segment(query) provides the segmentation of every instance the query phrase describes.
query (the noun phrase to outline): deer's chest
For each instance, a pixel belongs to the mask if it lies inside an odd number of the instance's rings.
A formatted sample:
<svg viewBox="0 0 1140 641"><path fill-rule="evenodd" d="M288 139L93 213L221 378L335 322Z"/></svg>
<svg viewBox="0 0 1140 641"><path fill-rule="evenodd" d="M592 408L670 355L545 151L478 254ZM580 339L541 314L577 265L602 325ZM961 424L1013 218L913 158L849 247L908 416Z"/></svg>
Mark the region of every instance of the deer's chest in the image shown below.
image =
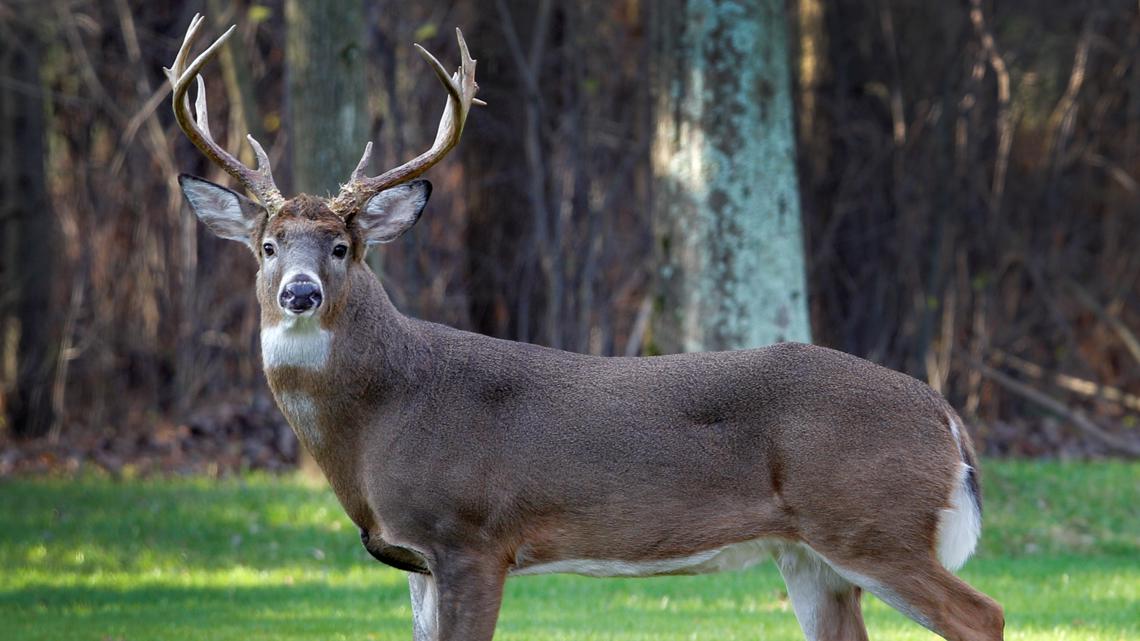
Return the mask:
<svg viewBox="0 0 1140 641"><path fill-rule="evenodd" d="M317 405L313 398L303 392L293 391L281 391L276 394L278 406L285 418L293 428L299 440L311 451L322 444L322 432L320 428L320 413Z"/></svg>
<svg viewBox="0 0 1140 641"><path fill-rule="evenodd" d="M311 451L322 446L321 414L320 407L313 393L314 384L328 365L332 334L314 322L290 322L262 328L261 343L263 364L279 408L304 445Z"/></svg>

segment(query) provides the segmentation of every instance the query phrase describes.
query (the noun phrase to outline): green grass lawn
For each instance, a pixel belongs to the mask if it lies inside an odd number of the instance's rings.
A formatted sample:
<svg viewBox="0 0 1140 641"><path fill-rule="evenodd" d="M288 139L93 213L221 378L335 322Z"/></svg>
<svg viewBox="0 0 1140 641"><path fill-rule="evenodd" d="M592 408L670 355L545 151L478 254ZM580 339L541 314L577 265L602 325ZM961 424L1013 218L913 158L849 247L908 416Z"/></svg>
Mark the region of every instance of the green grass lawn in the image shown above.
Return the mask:
<svg viewBox="0 0 1140 641"><path fill-rule="evenodd" d="M21 480L0 482L0 639L15 641L116 640L411 639L405 576L372 561L360 546L357 533L327 490L294 479L260 476L239 480ZM1006 606L1007 639L1058 640L1140 640L1140 464L1104 463L1083 464L991 461L985 466L986 520L981 551L962 571L965 578ZM570 576L525 577L509 580L497 640L755 640L802 639L776 570L768 564L744 572L698 577L604 580ZM872 639L937 639L868 596L865 616Z"/></svg>

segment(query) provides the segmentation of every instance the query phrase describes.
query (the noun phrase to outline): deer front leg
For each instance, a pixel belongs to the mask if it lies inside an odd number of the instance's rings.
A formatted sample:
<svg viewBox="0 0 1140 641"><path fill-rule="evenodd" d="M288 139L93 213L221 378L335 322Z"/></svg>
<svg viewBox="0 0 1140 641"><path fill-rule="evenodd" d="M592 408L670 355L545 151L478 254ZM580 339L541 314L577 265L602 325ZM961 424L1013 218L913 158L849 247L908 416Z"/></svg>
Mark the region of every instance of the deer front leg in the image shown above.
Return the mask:
<svg viewBox="0 0 1140 641"><path fill-rule="evenodd" d="M414 573L408 573L413 624L413 641L432 641L436 640L438 594L435 581L432 575Z"/></svg>
<svg viewBox="0 0 1140 641"><path fill-rule="evenodd" d="M491 641L497 620L505 579L505 569L500 564L469 557L459 557L432 565L432 575L408 574L413 620L413 641Z"/></svg>

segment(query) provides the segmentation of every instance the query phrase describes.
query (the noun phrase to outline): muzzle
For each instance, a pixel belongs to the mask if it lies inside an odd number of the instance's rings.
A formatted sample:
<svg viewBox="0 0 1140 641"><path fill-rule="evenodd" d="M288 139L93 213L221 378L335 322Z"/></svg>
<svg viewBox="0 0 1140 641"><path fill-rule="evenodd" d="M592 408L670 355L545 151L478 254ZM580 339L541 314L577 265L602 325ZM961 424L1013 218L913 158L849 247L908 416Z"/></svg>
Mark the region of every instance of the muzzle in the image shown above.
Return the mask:
<svg viewBox="0 0 1140 641"><path fill-rule="evenodd" d="M282 289L279 296L279 303L282 309L297 315L319 308L323 299L321 288L318 283L308 279L310 277L298 274L297 279L286 284Z"/></svg>

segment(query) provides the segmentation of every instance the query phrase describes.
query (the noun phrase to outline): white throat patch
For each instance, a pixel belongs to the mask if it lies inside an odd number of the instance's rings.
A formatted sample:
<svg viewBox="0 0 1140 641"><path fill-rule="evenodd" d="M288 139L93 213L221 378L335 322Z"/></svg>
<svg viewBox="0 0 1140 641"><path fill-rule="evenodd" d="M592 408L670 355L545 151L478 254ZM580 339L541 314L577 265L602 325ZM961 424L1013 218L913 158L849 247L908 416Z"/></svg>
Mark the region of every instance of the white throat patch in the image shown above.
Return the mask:
<svg viewBox="0 0 1140 641"><path fill-rule="evenodd" d="M322 369L327 362L332 336L331 332L321 328L315 319L304 317L295 317L286 319L274 326L261 328L261 339L263 366L267 370L276 367L290 366L309 369Z"/></svg>

